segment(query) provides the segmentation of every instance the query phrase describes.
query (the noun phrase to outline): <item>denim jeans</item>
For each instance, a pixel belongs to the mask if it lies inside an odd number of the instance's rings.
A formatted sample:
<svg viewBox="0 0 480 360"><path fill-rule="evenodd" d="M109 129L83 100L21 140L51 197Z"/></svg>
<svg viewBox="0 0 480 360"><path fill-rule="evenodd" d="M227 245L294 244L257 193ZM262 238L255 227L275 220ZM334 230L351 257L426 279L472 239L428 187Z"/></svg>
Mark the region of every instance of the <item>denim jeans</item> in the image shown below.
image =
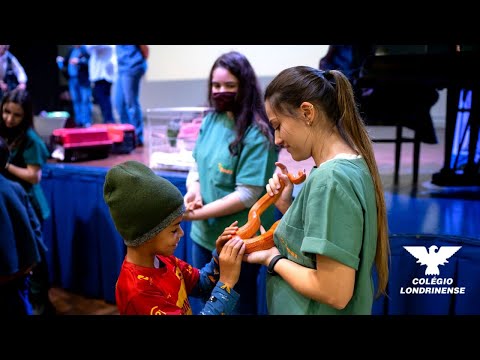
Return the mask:
<svg viewBox="0 0 480 360"><path fill-rule="evenodd" d="M103 79L97 81L94 83L93 94L95 100L99 106L101 110L102 115L103 123L115 123L112 110L111 95L111 91L112 83Z"/></svg>
<svg viewBox="0 0 480 360"><path fill-rule="evenodd" d="M71 77L68 82L70 95L72 100L74 115L75 122L77 126L87 127L91 125L92 121L92 90L89 84L88 86L79 83L78 77Z"/></svg>
<svg viewBox="0 0 480 360"><path fill-rule="evenodd" d="M121 123L126 123L134 125L138 144L143 144L144 140L143 135L143 115L139 99L140 83L141 79L145 73L145 69L142 68L132 73L119 73L118 76L115 88L115 104Z"/></svg>

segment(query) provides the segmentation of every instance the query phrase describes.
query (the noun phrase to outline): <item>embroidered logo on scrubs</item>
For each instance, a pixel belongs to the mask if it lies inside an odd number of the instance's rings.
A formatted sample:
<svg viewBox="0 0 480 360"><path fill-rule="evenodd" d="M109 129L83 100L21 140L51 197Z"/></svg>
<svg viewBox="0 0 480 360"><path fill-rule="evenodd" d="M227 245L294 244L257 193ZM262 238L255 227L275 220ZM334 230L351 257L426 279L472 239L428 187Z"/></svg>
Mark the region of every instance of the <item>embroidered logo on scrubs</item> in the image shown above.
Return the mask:
<svg viewBox="0 0 480 360"><path fill-rule="evenodd" d="M289 248L285 241L281 236L280 239L280 240L285 247L288 253L292 256L296 258L298 258L298 255Z"/></svg>
<svg viewBox="0 0 480 360"><path fill-rule="evenodd" d="M218 167L220 172L228 174L233 174L233 170L227 169L223 167L222 163L218 163Z"/></svg>

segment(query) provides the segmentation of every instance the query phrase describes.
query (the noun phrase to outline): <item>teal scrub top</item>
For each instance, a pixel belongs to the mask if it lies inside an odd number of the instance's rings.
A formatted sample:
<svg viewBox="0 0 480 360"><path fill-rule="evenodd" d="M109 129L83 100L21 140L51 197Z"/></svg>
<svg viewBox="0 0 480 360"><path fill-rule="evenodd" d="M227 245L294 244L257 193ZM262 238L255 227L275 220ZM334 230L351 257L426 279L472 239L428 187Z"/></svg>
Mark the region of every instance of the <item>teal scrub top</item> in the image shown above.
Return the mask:
<svg viewBox="0 0 480 360"><path fill-rule="evenodd" d="M26 133L27 138L24 147L13 149L10 158L10 163L20 167L26 168L28 164L43 166L46 162L50 155L47 146L37 133L31 128L29 128ZM50 208L40 184L38 183L33 185L24 181L20 180L16 177L9 176L10 179L14 181L20 182L25 189L29 197L37 215L41 221L47 219L50 215Z"/></svg>
<svg viewBox="0 0 480 360"><path fill-rule="evenodd" d="M203 119L198 138L193 153L198 169L200 180L201 194L205 205L223 197L235 191L235 186L239 184L257 186L265 186L274 173L275 163L278 159L278 151L259 130L257 126L251 125L246 131L241 152L235 156L231 155L228 148L229 144L235 139L236 133L233 120L224 113L212 112ZM234 221L238 219L238 227L242 226L248 221L249 207L237 213L221 217L202 220L193 221L190 234L192 241L211 251L215 248L215 243L219 235ZM262 224L267 231L274 222L274 207L270 206L261 217Z"/></svg>
<svg viewBox="0 0 480 360"><path fill-rule="evenodd" d="M339 310L301 295L279 276L267 276L267 304L269 314L301 315L356 314L371 314L374 292L372 273L377 241L377 212L374 185L366 163L362 157L354 159L333 159L322 164L318 168L314 167L303 186L274 233L274 241L280 252L290 260L309 268L316 268L316 253L331 258L356 270L355 283L353 297L344 309Z"/></svg>

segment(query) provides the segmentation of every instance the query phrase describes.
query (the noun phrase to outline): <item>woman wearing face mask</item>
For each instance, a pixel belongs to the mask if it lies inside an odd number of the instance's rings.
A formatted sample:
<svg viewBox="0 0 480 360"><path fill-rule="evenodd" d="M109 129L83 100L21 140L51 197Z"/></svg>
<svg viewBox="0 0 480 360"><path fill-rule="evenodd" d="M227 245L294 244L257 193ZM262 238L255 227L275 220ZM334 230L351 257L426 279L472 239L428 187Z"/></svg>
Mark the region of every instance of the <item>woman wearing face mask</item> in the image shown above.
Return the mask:
<svg viewBox="0 0 480 360"><path fill-rule="evenodd" d="M239 227L246 223L249 209L265 192L265 184L273 174L278 156L278 150L274 144L273 130L268 121L256 75L251 65L245 56L237 52L229 52L220 56L214 63L211 69L209 79L209 103L215 110L204 118L193 154L196 164L187 176L187 192L184 198L187 209L183 219L193 221L190 236L193 242L192 259L192 266L202 266L210 261L218 234L237 220ZM236 314L257 314L257 279L260 267L256 264L244 264L239 281L234 289L243 294L237 307ZM273 206L261 215L261 222L266 230L274 223Z"/></svg>

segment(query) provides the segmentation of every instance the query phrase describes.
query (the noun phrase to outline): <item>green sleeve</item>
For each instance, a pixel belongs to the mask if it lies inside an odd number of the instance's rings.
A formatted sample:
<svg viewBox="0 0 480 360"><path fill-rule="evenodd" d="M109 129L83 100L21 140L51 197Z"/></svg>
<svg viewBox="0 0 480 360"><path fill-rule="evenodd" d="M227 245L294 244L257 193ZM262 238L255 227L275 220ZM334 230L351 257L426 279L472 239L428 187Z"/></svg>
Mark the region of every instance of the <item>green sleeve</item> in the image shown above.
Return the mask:
<svg viewBox="0 0 480 360"><path fill-rule="evenodd" d="M305 237L302 245L301 250L305 252L319 254L329 257L346 265L357 270L359 263L359 254L362 247L363 230L363 212L361 207L348 192L337 183L333 182L326 182L317 187L313 184L304 208L308 209L305 213Z"/></svg>
<svg viewBox="0 0 480 360"><path fill-rule="evenodd" d="M29 134L27 142L24 153L24 160L26 164L33 164L42 166L46 162L50 155L50 154L45 144L42 139L34 134Z"/></svg>
<svg viewBox="0 0 480 360"><path fill-rule="evenodd" d="M237 171L236 182L238 184L258 186L265 186L268 180L273 174L275 167L275 163L278 159L278 153L273 146L269 143L267 138L255 127L248 133L244 142L244 146L240 155Z"/></svg>

